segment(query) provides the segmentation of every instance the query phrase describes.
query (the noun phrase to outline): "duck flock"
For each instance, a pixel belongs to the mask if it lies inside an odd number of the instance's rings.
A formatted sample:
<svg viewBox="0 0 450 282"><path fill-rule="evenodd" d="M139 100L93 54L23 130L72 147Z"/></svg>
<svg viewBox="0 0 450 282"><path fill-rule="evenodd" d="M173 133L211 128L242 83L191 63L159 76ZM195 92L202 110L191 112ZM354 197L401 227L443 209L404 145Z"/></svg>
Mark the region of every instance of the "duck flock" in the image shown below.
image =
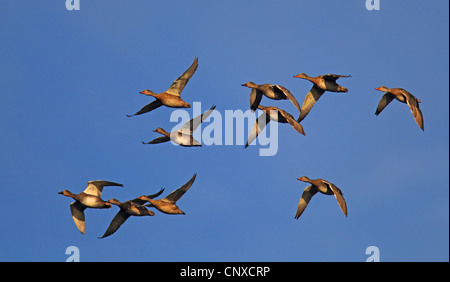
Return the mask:
<svg viewBox="0 0 450 282"><path fill-rule="evenodd" d="M299 134L306 135L300 122L309 114L314 105L326 91L347 93L348 89L337 84L337 79L350 77L350 75L329 74L311 77L302 72L294 77L308 80L314 84L306 96L301 107L296 99L289 90L280 85L267 84L257 84L250 82L241 85L251 89L250 96L250 109L255 112L258 108L263 112L256 120L249 134L245 148L247 148L270 121L281 123L289 123ZM81 234L85 234L85 217L84 212L85 208L102 209L112 208L112 204L118 206L119 210L101 238L113 235L130 216L155 216L154 212L147 208L154 208L162 213L171 215L184 214L184 212L175 204L193 184L198 174L194 174L190 180L180 187L161 199L153 199L165 192L163 187L156 193L149 195L142 195L134 199L122 202L116 199L105 201L101 198L103 188L107 186L116 186L123 187L123 184L101 180L89 181L86 190L76 195L66 189L58 193L76 200L70 204L70 210L74 221ZM126 116L130 117L147 113L164 105L171 108L191 108L190 104L182 100L181 93L198 68L198 58L195 59L191 66L178 78L172 84L167 91L158 94L147 89L139 93L154 97L154 101L146 105L134 114ZM212 106L209 110L185 123L180 129L169 133L160 127L153 131L163 135L143 144L156 144L170 141L185 147L201 146L201 143L193 138L193 132L214 110L216 106ZM343 213L347 216L347 205L341 190L331 182L323 179L309 179L306 175L297 179L311 184L305 188L298 204L295 219L299 218L304 211L312 197L318 192L327 195L334 195ZM379 115L389 103L395 99L408 105L416 122L420 128L424 130L423 116L419 106L420 100L403 88L389 88L384 85L374 89L385 92L376 109L375 115ZM267 107L260 105L263 96L275 100L290 100L299 111L299 116L296 120L290 113L273 106Z"/></svg>

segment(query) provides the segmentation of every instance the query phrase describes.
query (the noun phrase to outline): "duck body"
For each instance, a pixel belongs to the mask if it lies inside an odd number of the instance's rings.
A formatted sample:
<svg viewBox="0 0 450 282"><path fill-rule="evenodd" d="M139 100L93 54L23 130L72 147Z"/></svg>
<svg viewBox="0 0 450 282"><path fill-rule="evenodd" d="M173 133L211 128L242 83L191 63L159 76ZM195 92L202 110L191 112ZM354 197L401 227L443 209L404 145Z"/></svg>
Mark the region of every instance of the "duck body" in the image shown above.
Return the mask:
<svg viewBox="0 0 450 282"><path fill-rule="evenodd" d="M139 93L154 97L155 98L163 105L173 108L189 108L192 106L186 102L182 100L180 96L175 95L165 92L157 94L158 93L154 93L147 89Z"/></svg>
<svg viewBox="0 0 450 282"><path fill-rule="evenodd" d="M389 88L385 86L381 86L374 89L385 92L380 101L378 105L376 110L375 115L379 115L389 103L395 99L399 101L408 105L413 116L416 122L420 128L424 131L424 124L423 115L418 104L422 102L412 94L406 90L402 88Z"/></svg>
<svg viewBox="0 0 450 282"><path fill-rule="evenodd" d="M159 211L166 214L185 214L176 204L163 200L164 199L154 200L150 199L148 202L150 203L149 207L154 207Z"/></svg>

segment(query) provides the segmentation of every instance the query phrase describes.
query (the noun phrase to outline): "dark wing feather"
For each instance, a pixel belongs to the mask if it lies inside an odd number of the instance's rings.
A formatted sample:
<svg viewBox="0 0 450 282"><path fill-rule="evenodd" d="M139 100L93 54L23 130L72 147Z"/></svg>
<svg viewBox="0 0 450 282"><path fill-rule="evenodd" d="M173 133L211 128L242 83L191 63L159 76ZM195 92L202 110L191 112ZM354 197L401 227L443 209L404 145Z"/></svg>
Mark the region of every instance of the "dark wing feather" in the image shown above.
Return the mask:
<svg viewBox="0 0 450 282"><path fill-rule="evenodd" d="M98 237L101 239L111 235L117 231L120 227L130 216L126 211L122 210L120 210L116 215L111 222L109 226L102 237Z"/></svg>
<svg viewBox="0 0 450 282"><path fill-rule="evenodd" d="M299 201L295 217L295 219L298 219L304 211L306 208L311 199L318 191L317 187L313 185L309 185L311 186L306 187Z"/></svg>
<svg viewBox="0 0 450 282"><path fill-rule="evenodd" d="M260 103L263 95L263 92L257 89L253 88L252 89L250 95L250 107L252 111L255 111Z"/></svg>
<svg viewBox="0 0 450 282"><path fill-rule="evenodd" d="M195 173L191 179L189 181L179 188L171 193L162 200L175 204L184 194L192 185L194 182L197 174Z"/></svg>
<svg viewBox="0 0 450 282"><path fill-rule="evenodd" d="M170 141L170 138L165 136L163 136L161 137L155 138L155 139L149 142L141 142L144 144L155 144L162 143Z"/></svg>
<svg viewBox="0 0 450 282"><path fill-rule="evenodd" d="M161 195L165 189L163 188L161 188L160 191L154 194L149 195L147 196L148 198L153 199ZM137 198L130 201L132 201L133 202L140 205L144 205L147 201L146 200L142 200L142 199Z"/></svg>
<svg viewBox="0 0 450 282"><path fill-rule="evenodd" d="M315 85L311 88L311 89L307 94L305 98L301 108L300 115L297 121L300 122L303 120L310 111L314 105L320 98L325 91L325 90L322 89Z"/></svg>
<svg viewBox="0 0 450 282"><path fill-rule="evenodd" d="M156 100L152 102L143 107L143 108L134 114L132 115L127 115L127 117L130 117L143 114L151 111L163 105L160 101L161 100Z"/></svg>
<svg viewBox="0 0 450 282"><path fill-rule="evenodd" d="M395 97L394 95L388 92L386 92L382 97L377 107L375 115L379 115L383 110Z"/></svg>

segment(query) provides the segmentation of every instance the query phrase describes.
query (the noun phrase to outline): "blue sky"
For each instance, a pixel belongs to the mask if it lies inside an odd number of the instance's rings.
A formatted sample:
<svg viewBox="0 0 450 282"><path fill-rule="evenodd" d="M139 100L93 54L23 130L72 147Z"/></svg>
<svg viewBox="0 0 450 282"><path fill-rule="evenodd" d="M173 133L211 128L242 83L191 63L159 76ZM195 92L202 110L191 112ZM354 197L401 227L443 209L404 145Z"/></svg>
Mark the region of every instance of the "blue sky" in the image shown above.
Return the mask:
<svg viewBox="0 0 450 282"><path fill-rule="evenodd" d="M378 246L382 261L449 261L449 57L448 1L381 1L381 11L367 11L364 1L303 0L299 1L143 1L81 1L81 11L67 11L63 1L2 1L0 5L0 121L0 174L2 181L2 201L3 227L0 236L0 261L66 261L66 247L78 246L81 261L366 261L366 247ZM272 157L260 157L258 146L204 146L200 148L175 147L170 144L141 145L157 136L152 130L160 126L169 129L176 125L168 120L173 109L163 107L142 116L126 118L153 99L137 93L147 88L161 93L190 65L195 57L199 57L199 68L182 93L186 102L201 102L203 112L215 104L219 112L249 108L249 89L240 85L246 82L281 84L290 90L301 104L312 84L291 76L304 72L313 76L327 73L352 74L351 78L340 79L339 83L350 90L347 94L325 93L302 123L307 136L298 135L289 125L279 125L278 153ZM99 240L119 208L86 211L86 235L80 235L69 213L70 199L57 194L62 188L78 193L84 190L89 180L101 179L123 183L124 187L104 188L103 199L116 198L123 201L158 191L163 186L168 193L184 184L196 172L198 176L193 186L178 203L186 216L173 216L157 213L155 217L131 218L111 237ZM346 219L333 196L316 195L298 221L294 219L297 203L306 184L296 179L304 175L329 180L341 189L347 202L349 215ZM406 105L394 101L378 116L373 115L383 93L373 89L382 85L405 88L420 99L425 123L425 133L420 130ZM280 107L297 116L296 108L289 101L274 101L263 97L262 104Z"/></svg>

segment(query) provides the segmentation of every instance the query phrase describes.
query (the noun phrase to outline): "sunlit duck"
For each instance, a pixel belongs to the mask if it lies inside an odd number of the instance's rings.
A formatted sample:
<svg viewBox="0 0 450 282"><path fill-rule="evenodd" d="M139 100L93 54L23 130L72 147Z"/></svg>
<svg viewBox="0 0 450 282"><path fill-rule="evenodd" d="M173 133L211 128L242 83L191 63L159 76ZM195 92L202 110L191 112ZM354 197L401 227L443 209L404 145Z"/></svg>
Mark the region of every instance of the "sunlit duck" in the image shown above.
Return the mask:
<svg viewBox="0 0 450 282"><path fill-rule="evenodd" d="M407 103L413 115L416 122L423 131L424 129L424 125L423 116L418 104L422 102L409 92L404 89L400 88L389 88L385 86L382 86L375 89L377 90L385 92L379 103L375 115L379 115L383 110L394 98L403 103Z"/></svg>
<svg viewBox="0 0 450 282"><path fill-rule="evenodd" d="M188 147L197 146L203 146L198 141L193 138L193 133L197 128L214 110L216 106L214 104L209 110L185 123L179 130L174 131L170 133L166 131L162 128L158 128L152 131L164 135L153 140L149 142L141 142L144 144L155 144L167 142L171 140L173 142L182 146Z"/></svg>
<svg viewBox="0 0 450 282"><path fill-rule="evenodd" d="M280 85L267 84L269 83L259 85L252 82L248 82L241 85L252 89L250 95L250 107L252 111L255 111L260 103L263 95L271 99L280 100L289 99L300 112L300 107L298 102L288 89Z"/></svg>
<svg viewBox="0 0 450 282"><path fill-rule="evenodd" d="M311 185L305 188L298 205L297 210L295 217L297 219L299 218L307 206L312 197L318 192L328 195L334 195L336 198L341 209L347 218L348 213L347 212L347 207L345 199L343 198L343 194L340 189L333 184L327 181L322 179L318 179L312 180L305 176L303 176L297 180L299 180L310 183Z"/></svg>
<svg viewBox="0 0 450 282"><path fill-rule="evenodd" d="M163 105L174 108L191 108L190 104L189 104L182 100L180 95L182 91L188 82L195 72L198 66L198 58L195 58L193 63L179 78L175 80L169 89L163 93L157 94L148 89L140 92L141 93L149 96L153 96L156 100L150 103L145 106L139 111L132 115L126 115L129 117L146 113L151 111Z"/></svg>
<svg viewBox="0 0 450 282"><path fill-rule="evenodd" d="M93 181L89 181L87 187L84 191L79 194L74 194L68 190L64 190L57 193L72 198L76 201L70 204L70 208L73 219L77 227L82 234L86 233L85 232L85 219L84 210L87 208L91 208L102 209L111 208L111 204L102 200L101 197L102 191L104 186L118 186L123 187L123 185L118 183L108 181L101 180L97 180Z"/></svg>
<svg viewBox="0 0 450 282"><path fill-rule="evenodd" d="M325 91L336 92L348 92L348 89L337 84L336 80L342 77L351 77L351 75L342 75L330 74L322 75L315 77L311 77L303 73L301 73L293 77L299 78L306 79L310 81L314 84L310 91L307 94L302 105L301 110L300 116L298 120L299 122L303 120L310 111L314 105L319 99Z"/></svg>
<svg viewBox="0 0 450 282"><path fill-rule="evenodd" d="M176 203L192 185L195 180L197 174L195 173L191 179L185 184L176 190L170 193L169 195L162 199L152 200L154 199L144 195L138 198L150 202L145 206L154 207L158 210L163 213L170 214L186 214L181 210L180 210Z"/></svg>
<svg viewBox="0 0 450 282"><path fill-rule="evenodd" d="M120 210L112 220L109 226L102 237L98 238L104 238L111 235L116 232L127 219L131 216L154 216L154 212L147 209L144 205L147 201L136 198L137 199L130 200L122 203L116 199L111 199L107 202L111 204L117 205L120 209ZM164 191L163 187L158 193L146 196L151 199L152 199L160 195Z"/></svg>
<svg viewBox="0 0 450 282"><path fill-rule="evenodd" d="M296 121L292 115L283 110L273 106L265 107L261 105L258 105L258 109L262 110L263 112L256 120L251 130L249 135L248 140L244 148L248 147L271 120L281 123L289 123L295 130L301 134L305 135L304 129L301 124Z"/></svg>

